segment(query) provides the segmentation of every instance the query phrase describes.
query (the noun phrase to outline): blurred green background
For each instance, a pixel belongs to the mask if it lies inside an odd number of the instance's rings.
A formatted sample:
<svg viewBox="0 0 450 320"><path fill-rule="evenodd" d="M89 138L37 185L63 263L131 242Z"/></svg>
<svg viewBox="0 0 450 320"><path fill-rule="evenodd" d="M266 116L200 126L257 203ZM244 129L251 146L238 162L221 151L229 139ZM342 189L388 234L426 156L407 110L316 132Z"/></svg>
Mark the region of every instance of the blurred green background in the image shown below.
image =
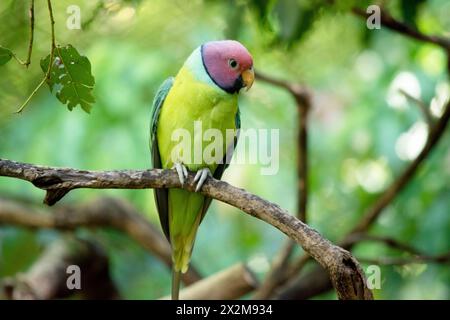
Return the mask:
<svg viewBox="0 0 450 320"><path fill-rule="evenodd" d="M240 40L253 55L256 69L277 78L305 83L314 90L313 108L310 119L310 193L308 223L332 241L338 240L352 228L362 213L417 154L425 142L427 129L419 109L398 93L399 87L430 104L433 115L439 116L445 101L450 95L445 54L440 48L411 40L385 29L368 31L363 20L351 14L349 9L355 2L364 9L368 1L338 1L338 5L319 7L320 1L180 1L97 1L63 0L53 1L56 24L56 39L59 44L71 44L90 60L96 83L94 90L96 101L90 115L77 107L71 113L44 86L21 115L12 114L43 77L38 61L50 52L50 31L45 1L36 0L35 41L31 65L28 70L13 61L0 67L0 157L29 163L90 169L139 169L151 167L148 147L150 108L155 91L165 78L175 74L192 50L205 41L227 38ZM370 232L399 239L431 255L450 250L450 133L448 129L442 139L405 191L387 208ZM242 128L280 128L280 171L274 176L260 176L260 165L232 165L222 179L278 204L293 213L296 207L296 110L293 98L281 89L256 81L254 87L240 98ZM192 261L204 276L241 261L247 261L262 278L285 237L272 227L222 203L214 202L199 231ZM123 234L109 230L94 231L78 230L81 235L98 239L110 254L112 275L124 298L151 299L167 294L170 287L170 272L163 264ZM398 267L382 267L382 289L374 291L376 299L450 299L450 270L448 265L415 264ZM47 245L60 235L55 231L31 231L9 226L0 226L0 278L26 271ZM418 26L423 32L450 37L450 2L445 0L391 1L386 6L393 15ZM0 4L0 44L25 58L28 42L28 1L2 0ZM62 203L78 203L104 194L126 198L154 223L159 225L151 190L76 190L63 199ZM18 180L0 177L0 196L26 198L39 203L45 194L30 184ZM403 254L379 244L360 244L353 250L357 257L403 256ZM67 7L73 4L80 5L82 22L92 20L81 30L66 29ZM334 298L334 292L318 298Z"/></svg>

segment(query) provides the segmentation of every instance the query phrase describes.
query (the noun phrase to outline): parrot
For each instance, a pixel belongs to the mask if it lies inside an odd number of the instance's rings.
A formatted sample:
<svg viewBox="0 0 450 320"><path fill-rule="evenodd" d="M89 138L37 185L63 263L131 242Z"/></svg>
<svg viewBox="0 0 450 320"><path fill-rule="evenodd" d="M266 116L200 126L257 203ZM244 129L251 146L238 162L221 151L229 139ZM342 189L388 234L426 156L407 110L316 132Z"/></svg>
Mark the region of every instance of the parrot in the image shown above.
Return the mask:
<svg viewBox="0 0 450 320"><path fill-rule="evenodd" d="M212 199L198 193L208 177L220 179L229 162L224 159L232 153L237 142L240 128L240 114L238 104L238 96L242 88L249 90L255 79L252 56L240 42L233 40L218 40L204 43L195 49L186 60L174 78L170 77L163 82L154 97L151 115L150 132L150 147L153 168L174 169L183 187L189 171L196 172L194 180L196 184L195 192L190 192L182 188L158 188L153 191L157 210L163 233L171 245L172 259L172 282L171 299L179 300L180 280L181 274L188 270L197 230L211 203ZM204 159L204 154L198 154L198 148L193 147L178 153L174 152L179 143L172 136L180 129L187 130L192 147L199 143L203 148L208 143L194 130L197 122L204 133L209 129L218 129L224 138L228 130L234 130L232 145L226 145L228 139L223 139L222 149L224 158L219 161L212 159ZM181 156L186 151L186 155L192 152L191 157ZM192 158L201 159L193 162Z"/></svg>

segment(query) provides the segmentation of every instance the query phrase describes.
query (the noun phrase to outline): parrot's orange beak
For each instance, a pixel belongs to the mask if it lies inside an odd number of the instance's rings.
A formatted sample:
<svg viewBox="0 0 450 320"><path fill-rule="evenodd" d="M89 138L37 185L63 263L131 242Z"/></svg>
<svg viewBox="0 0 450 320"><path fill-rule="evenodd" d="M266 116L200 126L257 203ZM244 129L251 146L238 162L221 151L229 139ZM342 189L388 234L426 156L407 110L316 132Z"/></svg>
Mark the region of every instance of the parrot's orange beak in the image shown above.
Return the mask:
<svg viewBox="0 0 450 320"><path fill-rule="evenodd" d="M251 68L244 71L241 74L244 85L246 87L246 91L248 91L251 87L254 81L255 76L253 67L251 67Z"/></svg>

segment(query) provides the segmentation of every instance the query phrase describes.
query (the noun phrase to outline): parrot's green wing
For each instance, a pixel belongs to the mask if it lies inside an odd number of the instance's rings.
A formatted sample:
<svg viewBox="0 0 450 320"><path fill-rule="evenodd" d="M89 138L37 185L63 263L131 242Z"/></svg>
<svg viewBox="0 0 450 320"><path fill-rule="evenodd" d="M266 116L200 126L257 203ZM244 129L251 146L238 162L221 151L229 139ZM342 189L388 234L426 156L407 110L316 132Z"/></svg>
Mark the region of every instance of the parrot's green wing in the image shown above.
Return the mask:
<svg viewBox="0 0 450 320"><path fill-rule="evenodd" d="M161 160L157 140L157 129L160 112L162 108L165 99L174 82L174 78L170 77L164 81L156 93L153 103L150 128L150 145L152 157L152 162L153 168L162 168ZM157 208L161 224L164 234L170 242L168 204L168 190L166 189L158 188L154 190L155 201Z"/></svg>
<svg viewBox="0 0 450 320"><path fill-rule="evenodd" d="M228 149L225 155L221 164L219 164L214 172L213 177L216 179L220 180L224 172L228 167L229 166L229 162L236 147L238 141L239 135L239 131L241 127L240 113L238 108L235 119L236 133L233 146L229 146L229 151ZM213 198L205 197L204 206L203 204L202 213L202 217L201 219L202 221L211 203L212 199Z"/></svg>

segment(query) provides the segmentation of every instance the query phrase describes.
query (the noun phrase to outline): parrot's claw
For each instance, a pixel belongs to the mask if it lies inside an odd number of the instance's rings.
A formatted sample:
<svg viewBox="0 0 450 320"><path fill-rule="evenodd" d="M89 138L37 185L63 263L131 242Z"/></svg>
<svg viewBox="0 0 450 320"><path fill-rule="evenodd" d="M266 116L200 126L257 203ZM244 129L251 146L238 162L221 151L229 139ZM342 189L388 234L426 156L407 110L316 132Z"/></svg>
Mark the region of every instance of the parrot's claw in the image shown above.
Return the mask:
<svg viewBox="0 0 450 320"><path fill-rule="evenodd" d="M188 172L186 167L183 164L179 163L175 163L172 169L175 169L178 175L181 185L184 186L185 180L188 176Z"/></svg>
<svg viewBox="0 0 450 320"><path fill-rule="evenodd" d="M209 168L204 168L199 170L198 170L194 178L194 182L198 182L195 189L195 192L198 192L201 188L209 175L209 177L213 177Z"/></svg>

